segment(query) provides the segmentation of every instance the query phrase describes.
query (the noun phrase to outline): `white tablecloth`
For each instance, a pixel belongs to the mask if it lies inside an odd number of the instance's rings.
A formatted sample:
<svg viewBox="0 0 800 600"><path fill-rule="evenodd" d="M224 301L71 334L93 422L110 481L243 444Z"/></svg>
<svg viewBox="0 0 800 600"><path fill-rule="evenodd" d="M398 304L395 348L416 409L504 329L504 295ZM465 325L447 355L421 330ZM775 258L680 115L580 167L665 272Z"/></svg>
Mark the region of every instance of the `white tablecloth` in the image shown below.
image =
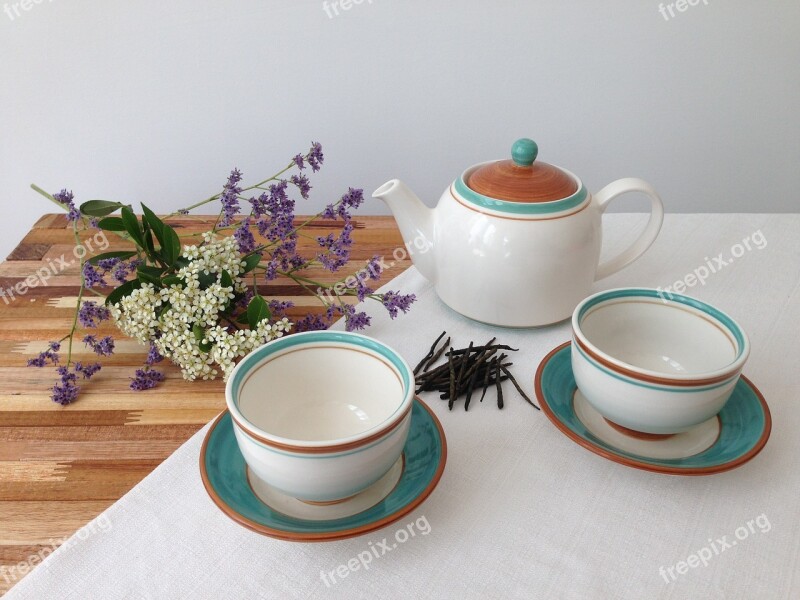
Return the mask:
<svg viewBox="0 0 800 600"><path fill-rule="evenodd" d="M346 541L310 544L276 541L240 527L215 508L199 480L198 455L205 429L199 432L136 487L99 517L91 530L55 552L6 595L9 600L146 598L150 599L353 598L698 599L795 599L800 597L800 369L797 364L800 327L800 215L668 215L659 240L641 260L596 287L667 286L722 253L726 262L746 238L752 248L688 292L718 306L739 320L751 337L752 355L744 371L765 395L773 414L773 433L764 451L751 462L730 472L706 477L674 477L635 470L608 461L576 445L509 389L502 412L490 401L450 412L434 394L424 397L443 422L449 448L447 467L436 491L413 513L380 531ZM444 328L460 346L494 337L521 348L514 356L514 373L532 394L532 377L542 356L569 337L567 323L539 330L497 330L467 320L447 309L413 268L388 286L419 295L412 312L392 323L377 308L370 334L392 345L414 364ZM326 583L319 573L329 573L413 522L417 534L359 570L339 569L348 575ZM608 215L605 250L621 248L633 235L642 215ZM680 575L674 566L725 537L729 544L749 521L755 524L744 539Z"/></svg>

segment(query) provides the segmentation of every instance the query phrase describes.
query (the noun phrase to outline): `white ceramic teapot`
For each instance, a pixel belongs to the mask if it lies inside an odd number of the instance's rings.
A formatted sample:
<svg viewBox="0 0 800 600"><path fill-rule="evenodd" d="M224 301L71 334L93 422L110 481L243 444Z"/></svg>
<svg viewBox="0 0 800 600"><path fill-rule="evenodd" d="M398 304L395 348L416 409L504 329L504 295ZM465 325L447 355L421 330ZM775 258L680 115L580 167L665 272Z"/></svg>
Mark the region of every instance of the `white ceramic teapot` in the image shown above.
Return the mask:
<svg viewBox="0 0 800 600"><path fill-rule="evenodd" d="M395 178L379 187L372 195L385 201L394 215L415 265L422 275L433 283L440 299L454 310L470 318L490 324L513 327L541 326L567 319L581 300L590 294L593 282L608 276L631 263L649 248L659 232L663 219L663 205L656 191L643 180L632 178L616 180L594 195L588 192L579 178L567 170L536 160L539 148L531 139L520 139L512 146L512 159L482 163L468 168L445 191L435 209L426 207L405 184ZM601 216L611 200L625 192L643 192L651 198L651 214L645 230L630 247L606 262L598 265L602 240Z"/></svg>

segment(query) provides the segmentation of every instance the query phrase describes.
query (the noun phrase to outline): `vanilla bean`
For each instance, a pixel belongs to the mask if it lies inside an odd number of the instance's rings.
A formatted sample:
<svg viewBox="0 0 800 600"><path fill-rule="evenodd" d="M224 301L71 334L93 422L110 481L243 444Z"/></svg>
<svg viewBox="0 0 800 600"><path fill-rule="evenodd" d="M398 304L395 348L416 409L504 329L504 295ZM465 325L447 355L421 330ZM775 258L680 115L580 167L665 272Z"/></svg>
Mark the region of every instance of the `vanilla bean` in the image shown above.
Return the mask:
<svg viewBox="0 0 800 600"><path fill-rule="evenodd" d="M460 366L457 378L457 381L460 382L463 380L464 373L468 360L469 354L473 346L471 341L467 349L467 353L460 359Z"/></svg>
<svg viewBox="0 0 800 600"><path fill-rule="evenodd" d="M440 374L445 372L449 370L449 363L447 362L437 367L432 370L422 373L419 377L427 377ZM449 359L449 353L444 355Z"/></svg>
<svg viewBox="0 0 800 600"><path fill-rule="evenodd" d="M469 406L470 401L473 393L474 385L478 375L478 371L477 368L473 368L473 373L469 380L466 391L465 407L465 411L467 411Z"/></svg>
<svg viewBox="0 0 800 600"><path fill-rule="evenodd" d="M482 395L481 393L480 402L482 403L489 385L489 379L492 367L496 363L497 359L495 356L490 362L484 373L483 386Z"/></svg>
<svg viewBox="0 0 800 600"><path fill-rule="evenodd" d="M433 355L437 344L443 338L447 331L443 331L440 335L434 342L429 351L423 359L416 366L413 371L414 375L417 375L420 370L424 365Z"/></svg>
<svg viewBox="0 0 800 600"><path fill-rule="evenodd" d="M466 378L468 378L485 363L488 358L492 356L497 352L497 348L491 348L487 345L481 352L476 355L475 360L475 364L468 369L464 376Z"/></svg>
<svg viewBox="0 0 800 600"><path fill-rule="evenodd" d="M437 362L451 342L451 338L448 336L444 343L441 347L426 364L424 368L425 372L431 366Z"/></svg>
<svg viewBox="0 0 800 600"><path fill-rule="evenodd" d="M449 357L449 372L450 376L449 383L449 398L448 407L451 411L455 400L455 367L452 353ZM452 346L451 349L452 352Z"/></svg>
<svg viewBox="0 0 800 600"><path fill-rule="evenodd" d="M497 393L497 400L498 408L502 409L504 405L503 399L502 388L500 381L501 372L499 366L496 366L495 371L496 377L495 381Z"/></svg>
<svg viewBox="0 0 800 600"><path fill-rule="evenodd" d="M447 353L448 355L452 352L453 354L458 356L463 355L469 353L466 351L473 352L477 352L484 349L488 347L498 349L514 351L518 351L518 349L513 348L507 345L495 344L490 343L486 345L480 346L471 346L470 348L466 348L458 350L453 350ZM494 337L492 341L494 341Z"/></svg>
<svg viewBox="0 0 800 600"><path fill-rule="evenodd" d="M527 396L508 369L504 367L500 367L503 371L510 379L512 383L523 398L532 406L538 410L541 410L537 405L533 403L529 397Z"/></svg>

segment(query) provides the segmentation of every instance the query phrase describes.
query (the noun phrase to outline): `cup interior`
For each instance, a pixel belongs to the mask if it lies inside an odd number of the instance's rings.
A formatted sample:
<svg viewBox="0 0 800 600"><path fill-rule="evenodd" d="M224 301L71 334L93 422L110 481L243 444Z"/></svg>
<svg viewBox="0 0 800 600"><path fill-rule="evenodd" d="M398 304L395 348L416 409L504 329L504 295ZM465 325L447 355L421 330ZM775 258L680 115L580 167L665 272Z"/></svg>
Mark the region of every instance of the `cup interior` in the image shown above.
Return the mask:
<svg viewBox="0 0 800 600"><path fill-rule="evenodd" d="M612 293L609 298L589 305L579 315L578 328L585 340L608 358L639 370L671 376L696 376L726 369L742 357L746 343L740 328L730 318L709 306L687 297L667 299L635 294L617 296Z"/></svg>
<svg viewBox="0 0 800 600"><path fill-rule="evenodd" d="M277 347L253 361L235 381L233 397L240 414L252 426L271 437L298 442L328 442L350 438L372 430L393 417L404 406L409 395L409 377L403 373L404 361L380 345L362 345L350 343L346 335L339 332L315 332L315 337L296 334L284 339L298 343ZM260 350L270 349L269 343ZM375 341L360 335L363 340Z"/></svg>

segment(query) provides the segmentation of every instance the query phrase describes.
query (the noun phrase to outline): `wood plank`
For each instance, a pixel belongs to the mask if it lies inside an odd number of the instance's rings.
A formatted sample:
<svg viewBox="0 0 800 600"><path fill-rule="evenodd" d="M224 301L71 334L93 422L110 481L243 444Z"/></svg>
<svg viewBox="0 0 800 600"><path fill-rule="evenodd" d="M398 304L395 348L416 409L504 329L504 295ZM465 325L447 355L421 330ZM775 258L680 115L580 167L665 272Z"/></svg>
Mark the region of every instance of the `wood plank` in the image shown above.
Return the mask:
<svg viewBox="0 0 800 600"><path fill-rule="evenodd" d="M106 501L90 500L86 501L61 502L51 501L34 501L0 502L0 522L4 522L0 545L13 546L48 545L55 541L71 535L101 512L108 508L112 502Z"/></svg>
<svg viewBox="0 0 800 600"><path fill-rule="evenodd" d="M35 480L30 478L19 481L4 481L0 489L0 501L34 500L39 501L116 500L126 493L158 465L162 460L134 458L130 459L119 459L114 462L106 461L72 460L58 476L44 477ZM18 461L17 465L27 466L27 461ZM0 528L0 537L4 536Z"/></svg>

